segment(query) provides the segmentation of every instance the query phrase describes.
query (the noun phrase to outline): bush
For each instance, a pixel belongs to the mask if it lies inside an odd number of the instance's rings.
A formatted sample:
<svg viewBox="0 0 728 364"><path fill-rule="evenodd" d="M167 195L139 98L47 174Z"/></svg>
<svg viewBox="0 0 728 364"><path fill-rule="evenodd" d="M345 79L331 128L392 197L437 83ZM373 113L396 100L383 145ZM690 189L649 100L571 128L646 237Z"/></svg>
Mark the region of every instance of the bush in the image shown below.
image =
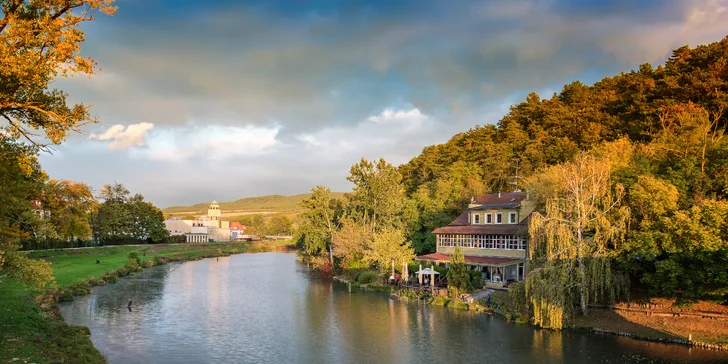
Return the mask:
<svg viewBox="0 0 728 364"><path fill-rule="evenodd" d="M142 262L141 261L137 252L131 251L133 252L130 252L129 251L127 264L129 264L129 261L134 260L137 266L138 265Z"/></svg>
<svg viewBox="0 0 728 364"><path fill-rule="evenodd" d="M145 261L144 261L142 265L143 265L144 268L148 268L154 266L154 262L151 260L147 260Z"/></svg>
<svg viewBox="0 0 728 364"><path fill-rule="evenodd" d="M137 260L131 257L130 257L125 265L125 267L128 271L133 272L138 270L139 266L139 264Z"/></svg>
<svg viewBox="0 0 728 364"><path fill-rule="evenodd" d="M231 250L231 254L238 254L239 252L240 251L236 248L234 248Z"/></svg>
<svg viewBox="0 0 728 364"><path fill-rule="evenodd" d="M104 277L104 280L108 283L114 283L118 282L119 279L117 275L115 274L109 274Z"/></svg>
<svg viewBox="0 0 728 364"><path fill-rule="evenodd" d="M120 277L122 277L127 275L131 272L130 271L129 269L125 267L120 267L122 268L119 268L115 271L117 276Z"/></svg>
<svg viewBox="0 0 728 364"><path fill-rule="evenodd" d="M357 282L361 284L368 284L376 281L378 277L378 273L371 271L367 271L360 273L357 278Z"/></svg>
<svg viewBox="0 0 728 364"><path fill-rule="evenodd" d="M474 289L481 289L483 286L482 277L482 273L474 270L469 270L466 272L470 275L471 284Z"/></svg>
<svg viewBox="0 0 728 364"><path fill-rule="evenodd" d="M73 301L73 296L71 292L69 291L64 291L58 298L59 301L62 302L66 302Z"/></svg>

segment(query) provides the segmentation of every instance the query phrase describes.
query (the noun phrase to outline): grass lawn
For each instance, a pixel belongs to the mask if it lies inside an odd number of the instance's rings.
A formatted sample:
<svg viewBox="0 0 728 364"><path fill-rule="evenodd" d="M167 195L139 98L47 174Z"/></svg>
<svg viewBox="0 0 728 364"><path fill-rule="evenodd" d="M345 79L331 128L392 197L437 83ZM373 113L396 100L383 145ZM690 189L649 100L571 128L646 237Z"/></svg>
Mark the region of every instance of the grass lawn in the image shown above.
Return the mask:
<svg viewBox="0 0 728 364"><path fill-rule="evenodd" d="M38 300L43 291L30 289L11 279L5 279L0 282L0 363L10 362L16 357L27 362L46 363L72 362L77 363L102 363L106 361L94 347L89 337L88 328L66 325L53 303L43 303ZM53 268L56 283L59 288L82 284L92 278L100 278L105 274L125 266L130 252L136 251L142 261L152 260L156 257L164 257L171 260L190 260L219 255L218 249L224 254L252 251L288 250L291 245L287 240L273 242L235 242L195 244L129 246L110 246L90 248L35 251L29 254L32 258L48 260Z"/></svg>
<svg viewBox="0 0 728 364"><path fill-rule="evenodd" d="M103 357L94 347L89 337L87 328L67 325L59 318L54 310L42 310L32 296L40 292L27 291L24 286L10 279L5 279L0 284L0 341L0 362L5 363L17 358L30 362L43 363L69 362L80 363L101 363L106 361Z"/></svg>

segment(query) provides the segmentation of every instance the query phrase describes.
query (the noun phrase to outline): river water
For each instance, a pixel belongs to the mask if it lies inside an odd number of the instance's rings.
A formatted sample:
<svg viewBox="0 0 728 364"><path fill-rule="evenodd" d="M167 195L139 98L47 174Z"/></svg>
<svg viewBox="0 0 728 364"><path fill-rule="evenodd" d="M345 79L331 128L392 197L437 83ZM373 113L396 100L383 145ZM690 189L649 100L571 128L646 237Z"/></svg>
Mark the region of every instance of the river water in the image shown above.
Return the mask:
<svg viewBox="0 0 728 364"><path fill-rule="evenodd" d="M392 300L385 294L355 292L349 293L345 285L312 277L291 253L257 253L167 265L151 268L107 286L94 288L91 294L62 305L61 310L68 324L89 326L93 343L112 363L441 363L628 363L728 363L728 354L602 335L568 332L553 332L505 322L501 317ZM131 299L131 310L126 307Z"/></svg>

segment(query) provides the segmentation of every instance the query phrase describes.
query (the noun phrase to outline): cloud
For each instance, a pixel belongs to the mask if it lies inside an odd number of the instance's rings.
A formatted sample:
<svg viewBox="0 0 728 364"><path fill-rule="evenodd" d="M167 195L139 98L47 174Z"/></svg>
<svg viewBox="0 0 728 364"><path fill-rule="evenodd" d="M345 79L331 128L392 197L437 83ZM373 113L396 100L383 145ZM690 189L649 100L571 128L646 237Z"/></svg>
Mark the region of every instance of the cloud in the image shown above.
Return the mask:
<svg viewBox="0 0 728 364"><path fill-rule="evenodd" d="M477 125L495 123L531 91L548 96L576 78L587 84L646 63L663 62L674 48L717 41L724 37L728 21L727 0L661 0L592 2L577 0L453 0L449 2L404 0L392 2L324 1L313 2L269 1L240 4L236 1L186 2L162 1L124 1L114 17L102 17L88 25L83 53L97 60L103 70L90 78L59 79L54 86L69 93L69 101L95 105L91 111L111 128L89 139L110 141L110 150L73 135L53 158L43 158L45 168L61 177L107 183L117 179L162 205L274 193L301 193L320 183L338 191L349 187L345 178L351 165L363 157L403 164L427 146ZM154 128L144 131L125 126L132 120L154 120ZM85 163L91 149L97 162Z"/></svg>
<svg viewBox="0 0 728 364"><path fill-rule="evenodd" d="M112 140L109 145L110 149L117 149L130 148L133 146L144 146L146 142L145 140L147 132L148 132L154 128L154 123L142 122L143 123L133 124L126 126L119 124L114 125L104 132L100 134L91 133L88 138L101 141Z"/></svg>
<svg viewBox="0 0 728 364"><path fill-rule="evenodd" d="M422 114L420 110L416 108L414 108L407 110L398 110L386 109L378 115L371 116L366 120L377 124L400 123L410 127L419 126L427 116Z"/></svg>
<svg viewBox="0 0 728 364"><path fill-rule="evenodd" d="M191 124L186 126L161 129L151 134L148 138L148 148L133 151L132 156L138 158L163 161L180 162L194 158L203 161L220 161L229 160L242 156L250 156L264 153L278 143L276 139L280 127L259 127L249 126L245 127L210 125L197 125Z"/></svg>

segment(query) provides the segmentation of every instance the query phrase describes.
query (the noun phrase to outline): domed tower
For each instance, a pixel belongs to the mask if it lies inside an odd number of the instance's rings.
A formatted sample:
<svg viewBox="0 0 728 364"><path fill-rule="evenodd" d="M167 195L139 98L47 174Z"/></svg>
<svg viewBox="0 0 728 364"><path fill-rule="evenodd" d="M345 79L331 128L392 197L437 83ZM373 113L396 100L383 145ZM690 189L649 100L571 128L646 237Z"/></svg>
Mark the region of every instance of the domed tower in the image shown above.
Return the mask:
<svg viewBox="0 0 728 364"><path fill-rule="evenodd" d="M208 216L209 220L213 221L216 227L220 227L220 223L221 213L220 207L214 199L209 206L208 209Z"/></svg>

